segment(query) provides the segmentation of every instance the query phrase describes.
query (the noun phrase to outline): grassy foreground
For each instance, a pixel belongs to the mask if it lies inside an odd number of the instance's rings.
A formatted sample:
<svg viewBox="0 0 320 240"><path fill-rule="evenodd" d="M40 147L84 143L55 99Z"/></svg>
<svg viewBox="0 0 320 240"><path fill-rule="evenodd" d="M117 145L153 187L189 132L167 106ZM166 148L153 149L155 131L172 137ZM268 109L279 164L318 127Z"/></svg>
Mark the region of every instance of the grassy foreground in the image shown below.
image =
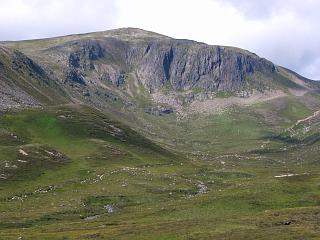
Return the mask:
<svg viewBox="0 0 320 240"><path fill-rule="evenodd" d="M0 239L320 239L320 189L319 142L290 141L286 138L263 135L261 128L243 116L237 117L243 133L239 134L235 128L216 128L218 133L202 130L193 134L217 134L227 137L239 135L239 139L233 138L231 151L227 154L223 151L219 152L212 148L216 154L192 156L177 152L171 152L160 147L123 125L98 111L82 106L65 106L46 109L28 110L0 115ZM210 120L214 126L233 126L231 119L223 115ZM283 112L289 116L292 112ZM260 147L264 142L267 147ZM219 150L223 143L219 142ZM259 149L252 150L258 145Z"/></svg>

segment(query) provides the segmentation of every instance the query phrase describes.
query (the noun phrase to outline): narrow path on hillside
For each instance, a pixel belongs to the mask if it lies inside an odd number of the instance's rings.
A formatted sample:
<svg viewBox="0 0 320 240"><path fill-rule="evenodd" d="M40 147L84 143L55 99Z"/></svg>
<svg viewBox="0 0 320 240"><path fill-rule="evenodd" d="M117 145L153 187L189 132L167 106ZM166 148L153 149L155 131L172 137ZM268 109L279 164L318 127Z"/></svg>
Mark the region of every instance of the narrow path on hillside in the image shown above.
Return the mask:
<svg viewBox="0 0 320 240"><path fill-rule="evenodd" d="M288 128L287 127L287 131L291 132L289 133L294 133L294 128L300 124L301 123L303 123L312 119L316 117L320 116L320 110L316 111L311 115L303 119L297 120L295 124Z"/></svg>
<svg viewBox="0 0 320 240"><path fill-rule="evenodd" d="M320 114L320 110L317 111L312 114L312 115L305 118L297 121L293 127L296 126L301 123L309 120L313 118L318 116Z"/></svg>

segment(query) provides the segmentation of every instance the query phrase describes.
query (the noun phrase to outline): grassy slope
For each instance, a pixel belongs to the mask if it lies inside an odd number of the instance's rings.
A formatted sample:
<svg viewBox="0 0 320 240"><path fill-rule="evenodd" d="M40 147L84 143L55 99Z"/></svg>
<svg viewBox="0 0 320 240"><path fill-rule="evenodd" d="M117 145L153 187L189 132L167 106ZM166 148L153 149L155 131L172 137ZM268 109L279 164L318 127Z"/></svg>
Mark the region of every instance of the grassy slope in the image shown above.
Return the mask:
<svg viewBox="0 0 320 240"><path fill-rule="evenodd" d="M232 146L233 153L228 155L217 153L211 159L198 157L190 161L166 151L106 116L90 108L78 107L58 107L45 110L30 110L1 116L0 148L1 174L8 180L0 179L0 225L1 239L16 239L21 236L25 239L208 239L216 238L221 239L282 239L317 238L320 230L315 226L319 220L319 168L317 158L318 142L303 148L293 145L285 151L266 151L261 154L249 152L255 144L242 144L261 137L261 130L248 122L244 113L236 119L222 115L206 121L215 125L209 130L224 137L225 145ZM312 174L285 178L275 178L273 176L288 173L310 173ZM231 142L226 141L238 135L234 121L243 128L241 136ZM198 193L200 181L208 187L206 194ZM114 213L106 213L104 205L113 205ZM20 149L25 151L28 156L18 153ZM97 218L90 220L85 218L94 216ZM290 226L284 224L291 220ZM273 142L269 144L286 144ZM208 131L208 137L213 134Z"/></svg>
<svg viewBox="0 0 320 240"><path fill-rule="evenodd" d="M0 117L0 239L91 239L303 239L317 239L320 233L317 226L320 220L319 155L319 141L305 141L310 135L299 135L299 141L281 135L285 129L293 125L296 121L312 114L320 106L316 96L297 97L291 96L248 107L237 108L212 116L194 116L178 121L174 115L158 117L144 113L143 108L152 104L149 98L133 80L126 86L133 95L136 106L125 108L119 103L102 103L107 108L108 116L84 106L62 106L7 114ZM84 35L8 44L35 56L43 49L88 36ZM111 118L118 119L169 149L178 152L180 157L160 147ZM280 78L279 85L285 90L289 87L296 88L287 78ZM290 177L276 178L274 176L290 173L304 174ZM114 208L114 212L108 214L104 208L108 204ZM207 187L207 193L199 194L202 183ZM318 125L313 125L311 134L319 132ZM101 32L92 37L101 37Z"/></svg>

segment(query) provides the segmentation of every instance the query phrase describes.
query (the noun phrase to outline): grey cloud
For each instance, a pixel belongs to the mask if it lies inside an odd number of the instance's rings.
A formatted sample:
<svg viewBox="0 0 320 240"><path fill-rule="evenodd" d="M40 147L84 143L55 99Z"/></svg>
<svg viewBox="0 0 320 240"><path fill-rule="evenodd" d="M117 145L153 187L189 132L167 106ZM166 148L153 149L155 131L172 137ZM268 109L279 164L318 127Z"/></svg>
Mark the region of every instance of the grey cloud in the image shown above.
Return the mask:
<svg viewBox="0 0 320 240"><path fill-rule="evenodd" d="M306 77L317 80L320 80L320 48L319 44L313 42L307 39L300 39L294 40L295 36L293 34L292 40L288 39L289 40L279 38L271 39L266 36L256 37L257 43L250 44L250 48L255 52L262 56L271 60L275 63L293 70ZM315 39L320 40L320 36L316 36Z"/></svg>
<svg viewBox="0 0 320 240"><path fill-rule="evenodd" d="M320 33L317 31L320 20L320 1L316 0L286 0L282 1L276 0L266 0L262 1L254 0L216 0L223 4L235 7L248 21L255 21L260 23L264 26L273 26L262 31L257 35L251 36L252 40L247 43L243 43L243 46L250 49L280 65L287 67L307 77L320 80ZM292 22L281 22L287 15L292 17Z"/></svg>

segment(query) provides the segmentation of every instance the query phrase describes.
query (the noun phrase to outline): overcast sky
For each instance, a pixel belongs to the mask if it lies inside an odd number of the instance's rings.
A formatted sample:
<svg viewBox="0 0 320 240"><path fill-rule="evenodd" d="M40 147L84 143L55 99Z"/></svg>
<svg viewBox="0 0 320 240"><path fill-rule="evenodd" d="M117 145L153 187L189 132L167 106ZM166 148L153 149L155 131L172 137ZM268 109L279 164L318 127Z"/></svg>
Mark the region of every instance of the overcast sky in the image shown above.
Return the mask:
<svg viewBox="0 0 320 240"><path fill-rule="evenodd" d="M213 44L236 46L247 49L280 65L290 68L307 77L314 79L320 79L320 0L201 0L0 0L0 40L12 40L40 38L77 33L96 31L122 27L136 27L157 32L177 38L185 38Z"/></svg>

